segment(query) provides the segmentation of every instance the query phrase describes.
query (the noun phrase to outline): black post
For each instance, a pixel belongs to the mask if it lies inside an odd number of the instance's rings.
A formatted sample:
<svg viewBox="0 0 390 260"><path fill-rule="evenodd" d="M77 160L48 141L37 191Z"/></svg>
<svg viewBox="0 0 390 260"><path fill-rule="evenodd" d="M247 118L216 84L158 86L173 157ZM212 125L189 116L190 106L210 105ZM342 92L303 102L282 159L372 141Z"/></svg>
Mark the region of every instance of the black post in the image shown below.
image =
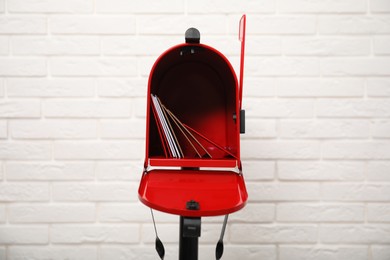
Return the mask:
<svg viewBox="0 0 390 260"><path fill-rule="evenodd" d="M201 217L196 218L180 216L180 220L179 253L179 260L198 260L198 238L200 237L201 223Z"/></svg>

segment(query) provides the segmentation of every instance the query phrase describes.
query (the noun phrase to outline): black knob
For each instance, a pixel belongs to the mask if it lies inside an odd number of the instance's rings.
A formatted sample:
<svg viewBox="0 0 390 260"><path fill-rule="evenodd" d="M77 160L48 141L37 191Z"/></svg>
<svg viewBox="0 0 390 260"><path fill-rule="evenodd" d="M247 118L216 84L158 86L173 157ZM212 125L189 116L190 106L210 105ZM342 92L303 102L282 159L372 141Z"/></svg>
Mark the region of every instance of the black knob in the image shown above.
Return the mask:
<svg viewBox="0 0 390 260"><path fill-rule="evenodd" d="M200 207L198 202L194 201L195 200L191 200L187 202L186 205L186 209L191 210L199 210Z"/></svg>
<svg viewBox="0 0 390 260"><path fill-rule="evenodd" d="M185 33L185 39L186 43L200 43L200 33L198 29L194 28L189 28Z"/></svg>

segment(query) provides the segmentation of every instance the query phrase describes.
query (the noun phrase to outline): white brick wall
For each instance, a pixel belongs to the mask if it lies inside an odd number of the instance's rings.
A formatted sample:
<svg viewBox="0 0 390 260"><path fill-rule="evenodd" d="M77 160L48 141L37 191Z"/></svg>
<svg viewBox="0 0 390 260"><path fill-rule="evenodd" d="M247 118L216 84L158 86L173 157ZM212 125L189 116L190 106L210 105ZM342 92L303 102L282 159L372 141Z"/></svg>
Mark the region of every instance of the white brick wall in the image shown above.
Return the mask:
<svg viewBox="0 0 390 260"><path fill-rule="evenodd" d="M224 260L390 260L390 0L244 0L173 0L169 1L81 0L0 0L0 260L32 259L37 260L147 260L158 259L153 245L154 233L149 210L138 201L137 190L144 157L145 113L148 74L153 63L164 50L184 41L183 34L188 27L196 27L202 32L201 42L211 45L227 55L235 69L239 68L238 20L243 13L247 13L247 40L244 91L244 105L247 115L247 133L243 135L241 144L244 172L250 197L247 207L231 216L225 238L226 242ZM178 259L178 217L156 212L159 234L166 247L166 259ZM222 221L221 217L203 219L200 260L213 259Z"/></svg>

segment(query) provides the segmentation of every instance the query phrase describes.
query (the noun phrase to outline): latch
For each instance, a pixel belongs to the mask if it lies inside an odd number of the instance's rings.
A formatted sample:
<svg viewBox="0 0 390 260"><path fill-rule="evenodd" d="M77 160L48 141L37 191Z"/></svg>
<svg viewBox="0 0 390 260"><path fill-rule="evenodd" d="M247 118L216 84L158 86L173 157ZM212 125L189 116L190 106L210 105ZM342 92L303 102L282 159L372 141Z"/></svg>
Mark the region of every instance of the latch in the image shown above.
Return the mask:
<svg viewBox="0 0 390 260"><path fill-rule="evenodd" d="M245 133L245 111L246 110L242 109L240 111L240 133ZM236 122L237 118L236 114L234 112L233 117L234 122Z"/></svg>

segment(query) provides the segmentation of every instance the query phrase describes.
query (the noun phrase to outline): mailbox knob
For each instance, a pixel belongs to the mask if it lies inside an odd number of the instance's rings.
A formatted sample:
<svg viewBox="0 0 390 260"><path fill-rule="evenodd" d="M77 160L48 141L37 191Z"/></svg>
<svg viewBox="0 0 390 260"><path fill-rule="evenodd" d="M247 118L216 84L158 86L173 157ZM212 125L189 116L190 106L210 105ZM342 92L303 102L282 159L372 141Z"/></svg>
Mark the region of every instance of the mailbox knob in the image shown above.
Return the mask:
<svg viewBox="0 0 390 260"><path fill-rule="evenodd" d="M200 207L198 202L193 200L191 200L187 202L186 205L186 209L191 210L199 210Z"/></svg>
<svg viewBox="0 0 390 260"><path fill-rule="evenodd" d="M198 29L194 28L189 28L185 33L185 39L186 43L200 43L200 33Z"/></svg>

